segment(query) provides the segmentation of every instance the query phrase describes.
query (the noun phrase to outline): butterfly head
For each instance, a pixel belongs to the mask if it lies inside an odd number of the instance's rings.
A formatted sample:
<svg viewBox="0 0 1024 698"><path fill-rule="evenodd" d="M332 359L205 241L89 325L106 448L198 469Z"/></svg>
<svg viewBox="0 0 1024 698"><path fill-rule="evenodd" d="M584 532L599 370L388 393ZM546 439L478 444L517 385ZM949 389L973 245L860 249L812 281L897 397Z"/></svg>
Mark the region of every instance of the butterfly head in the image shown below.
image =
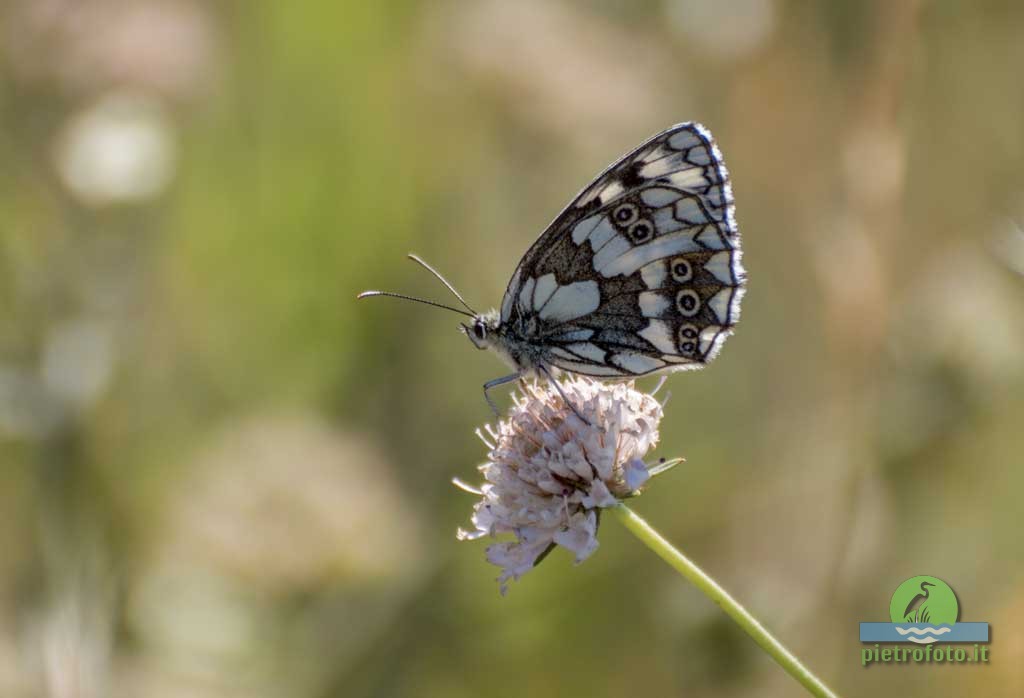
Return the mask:
<svg viewBox="0 0 1024 698"><path fill-rule="evenodd" d="M481 349L491 348L494 340L497 336L500 321L496 311L490 311L490 312L475 316L472 324L461 323L462 330L467 336L476 348Z"/></svg>

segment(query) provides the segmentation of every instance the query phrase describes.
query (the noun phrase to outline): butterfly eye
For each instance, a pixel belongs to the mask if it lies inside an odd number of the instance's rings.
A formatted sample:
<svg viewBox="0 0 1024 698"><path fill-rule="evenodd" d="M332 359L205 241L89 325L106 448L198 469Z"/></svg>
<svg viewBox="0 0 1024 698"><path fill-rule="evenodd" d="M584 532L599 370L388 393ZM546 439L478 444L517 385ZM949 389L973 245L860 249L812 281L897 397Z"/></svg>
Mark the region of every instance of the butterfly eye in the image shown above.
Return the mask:
<svg viewBox="0 0 1024 698"><path fill-rule="evenodd" d="M475 338L482 341L486 338L487 332L486 328L483 323L479 322L475 322L473 328L473 333Z"/></svg>
<svg viewBox="0 0 1024 698"><path fill-rule="evenodd" d="M624 203L615 209L613 216L614 220L621 226L627 226L633 223L639 216L637 205L630 203Z"/></svg>
<svg viewBox="0 0 1024 698"><path fill-rule="evenodd" d="M684 258L676 258L671 263L671 273L674 280L679 283L683 283L689 281L692 277L692 268L688 260Z"/></svg>
<svg viewBox="0 0 1024 698"><path fill-rule="evenodd" d="M679 291L676 297L676 305L680 313L686 317L691 317L699 311L701 302L698 294L690 288Z"/></svg>
<svg viewBox="0 0 1024 698"><path fill-rule="evenodd" d="M649 240L653 235L653 228L649 222L645 220L640 220L633 223L628 230L628 234L635 244L643 243Z"/></svg>

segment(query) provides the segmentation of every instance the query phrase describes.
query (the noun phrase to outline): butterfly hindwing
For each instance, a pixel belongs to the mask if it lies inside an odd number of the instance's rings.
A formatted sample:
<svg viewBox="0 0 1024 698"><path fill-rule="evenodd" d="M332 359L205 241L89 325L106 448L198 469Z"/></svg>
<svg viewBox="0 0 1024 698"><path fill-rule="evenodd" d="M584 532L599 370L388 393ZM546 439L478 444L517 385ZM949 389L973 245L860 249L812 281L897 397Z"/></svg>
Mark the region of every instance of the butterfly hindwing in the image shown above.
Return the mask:
<svg viewBox="0 0 1024 698"><path fill-rule="evenodd" d="M522 340L537 346L545 363L577 373L608 377L638 375L664 370L701 367L713 358L738 318L744 275L727 169L709 133L698 124L680 124L650 139L607 169L562 212L526 253L510 282L501 307L500 323L516 329Z"/></svg>

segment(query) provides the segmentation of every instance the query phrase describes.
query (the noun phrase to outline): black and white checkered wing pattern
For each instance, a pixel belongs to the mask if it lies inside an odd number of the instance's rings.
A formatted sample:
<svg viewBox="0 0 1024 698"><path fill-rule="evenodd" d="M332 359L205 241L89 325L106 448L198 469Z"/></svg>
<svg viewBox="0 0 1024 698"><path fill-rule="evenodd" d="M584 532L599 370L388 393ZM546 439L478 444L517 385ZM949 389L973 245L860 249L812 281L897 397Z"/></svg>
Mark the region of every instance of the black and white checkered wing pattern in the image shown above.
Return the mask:
<svg viewBox="0 0 1024 698"><path fill-rule="evenodd" d="M543 363L581 374L597 376L634 376L665 370L700 368L714 358L737 321L744 282L740 245L728 172L710 133L697 123L684 123L660 133L615 163L579 194L529 249L512 277L501 306L500 322L536 349Z"/></svg>

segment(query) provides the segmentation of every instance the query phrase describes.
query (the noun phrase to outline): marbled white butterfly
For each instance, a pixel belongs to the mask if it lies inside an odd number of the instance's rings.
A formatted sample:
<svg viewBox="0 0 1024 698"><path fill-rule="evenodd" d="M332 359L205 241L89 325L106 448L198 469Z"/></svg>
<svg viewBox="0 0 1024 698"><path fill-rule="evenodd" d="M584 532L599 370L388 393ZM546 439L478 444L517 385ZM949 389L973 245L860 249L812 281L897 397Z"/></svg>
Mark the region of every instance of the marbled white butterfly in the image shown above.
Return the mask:
<svg viewBox="0 0 1024 698"><path fill-rule="evenodd" d="M721 155L708 129L691 121L674 126L648 140L607 168L557 216L522 258L509 283L499 309L477 314L441 275L415 255L410 257L436 275L467 310L389 292L367 291L358 296L394 296L442 307L472 317L472 325L460 325L477 349L493 348L516 372L484 384L485 399L498 412L486 391L534 372L550 377L554 368L590 376L616 378L703 367L714 358L737 321L745 280L729 176Z"/></svg>

